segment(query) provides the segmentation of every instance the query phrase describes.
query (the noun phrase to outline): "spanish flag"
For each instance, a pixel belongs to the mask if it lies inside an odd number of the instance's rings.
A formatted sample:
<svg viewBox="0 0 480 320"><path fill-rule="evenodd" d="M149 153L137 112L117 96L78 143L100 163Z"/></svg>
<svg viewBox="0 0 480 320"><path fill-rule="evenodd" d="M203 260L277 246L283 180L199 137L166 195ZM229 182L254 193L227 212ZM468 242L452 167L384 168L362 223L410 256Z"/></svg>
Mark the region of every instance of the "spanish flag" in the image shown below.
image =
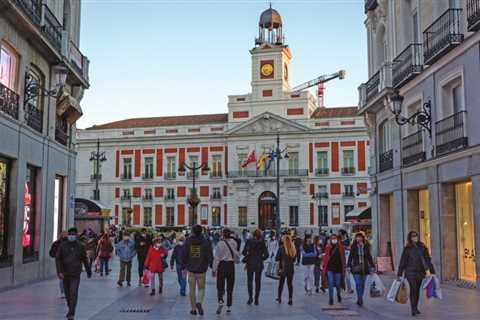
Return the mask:
<svg viewBox="0 0 480 320"><path fill-rule="evenodd" d="M265 164L265 163L268 158L268 154L264 151L263 151L259 158L258 158L256 166L257 171L261 169Z"/></svg>

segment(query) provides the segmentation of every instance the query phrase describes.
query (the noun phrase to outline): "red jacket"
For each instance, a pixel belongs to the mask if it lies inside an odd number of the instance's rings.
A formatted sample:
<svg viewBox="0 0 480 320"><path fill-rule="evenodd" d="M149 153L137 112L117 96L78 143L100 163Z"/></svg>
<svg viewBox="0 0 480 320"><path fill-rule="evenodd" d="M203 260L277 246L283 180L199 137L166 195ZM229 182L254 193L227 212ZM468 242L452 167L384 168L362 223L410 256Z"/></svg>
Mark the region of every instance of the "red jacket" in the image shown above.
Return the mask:
<svg viewBox="0 0 480 320"><path fill-rule="evenodd" d="M322 285L324 288L328 287L327 278L327 271L328 273L327 267L332 253L332 249L333 249L332 245L328 244L325 249L321 264L322 276ZM345 278L346 264L346 260L344 247L339 241L337 245L339 250L341 263L342 265L341 287L345 290Z"/></svg>
<svg viewBox="0 0 480 320"><path fill-rule="evenodd" d="M113 247L110 241L105 238L102 238L99 242L97 248L97 256L104 258L110 258L113 251Z"/></svg>
<svg viewBox="0 0 480 320"><path fill-rule="evenodd" d="M158 249L156 249L152 246L151 245L148 251L146 259L144 263L145 267L151 272L160 273L164 272L164 264L163 266L164 260L168 256L168 252L163 246Z"/></svg>

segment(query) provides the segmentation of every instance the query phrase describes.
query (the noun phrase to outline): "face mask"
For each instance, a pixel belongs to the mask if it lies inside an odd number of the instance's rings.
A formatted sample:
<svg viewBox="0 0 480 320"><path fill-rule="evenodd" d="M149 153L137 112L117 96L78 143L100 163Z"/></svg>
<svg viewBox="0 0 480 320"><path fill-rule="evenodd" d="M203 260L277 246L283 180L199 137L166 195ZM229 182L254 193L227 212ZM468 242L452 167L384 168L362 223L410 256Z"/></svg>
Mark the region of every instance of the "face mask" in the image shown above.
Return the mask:
<svg viewBox="0 0 480 320"><path fill-rule="evenodd" d="M179 245L183 245L183 241L179 241L178 243Z"/></svg>
<svg viewBox="0 0 480 320"><path fill-rule="evenodd" d="M72 242L76 240L76 235L68 235L67 237L68 241Z"/></svg>
<svg viewBox="0 0 480 320"><path fill-rule="evenodd" d="M359 243L363 243L363 239L359 238L355 240Z"/></svg>
<svg viewBox="0 0 480 320"><path fill-rule="evenodd" d="M418 242L418 237L414 236L416 237L412 237L412 241L414 242Z"/></svg>
<svg viewBox="0 0 480 320"><path fill-rule="evenodd" d="M125 241L129 240L129 236L124 236L123 239Z"/></svg>
<svg viewBox="0 0 480 320"><path fill-rule="evenodd" d="M153 246L157 249L159 249L161 245L157 243L158 244L156 244Z"/></svg>
<svg viewBox="0 0 480 320"><path fill-rule="evenodd" d="M332 239L331 242L333 245L336 245L338 241L337 239Z"/></svg>

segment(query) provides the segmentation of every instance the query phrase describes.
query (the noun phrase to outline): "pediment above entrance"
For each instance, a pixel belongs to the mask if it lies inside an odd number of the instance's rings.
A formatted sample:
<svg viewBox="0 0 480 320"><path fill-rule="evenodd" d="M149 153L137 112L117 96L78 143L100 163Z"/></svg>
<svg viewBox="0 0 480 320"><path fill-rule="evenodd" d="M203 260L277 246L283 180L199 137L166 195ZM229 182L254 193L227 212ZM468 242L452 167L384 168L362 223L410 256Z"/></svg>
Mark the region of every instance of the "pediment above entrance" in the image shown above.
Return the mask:
<svg viewBox="0 0 480 320"><path fill-rule="evenodd" d="M267 112L265 112L231 129L228 133L229 135L246 134L270 134L279 132L281 133L308 132L309 128L290 120L286 119L274 114Z"/></svg>

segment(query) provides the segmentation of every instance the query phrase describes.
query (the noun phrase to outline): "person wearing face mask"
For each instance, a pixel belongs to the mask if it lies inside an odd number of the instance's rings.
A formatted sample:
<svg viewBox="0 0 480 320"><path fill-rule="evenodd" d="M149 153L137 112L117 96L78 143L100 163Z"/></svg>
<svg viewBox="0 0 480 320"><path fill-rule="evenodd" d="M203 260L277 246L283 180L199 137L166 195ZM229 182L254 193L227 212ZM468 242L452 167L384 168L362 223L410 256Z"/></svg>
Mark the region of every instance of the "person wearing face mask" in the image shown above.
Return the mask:
<svg viewBox="0 0 480 320"><path fill-rule="evenodd" d="M143 276L144 264L148 251L152 244L151 238L146 229L142 228L140 232L136 232L135 235L135 249L137 253L138 271L139 281L139 285L141 285L142 278Z"/></svg>
<svg viewBox="0 0 480 320"><path fill-rule="evenodd" d="M332 234L325 249L325 254L322 260L322 284L324 288L328 287L329 297L329 305L333 305L333 294L335 288L337 292L337 299L340 304L341 300L341 289L345 289L345 252L342 243L338 239L337 235Z"/></svg>
<svg viewBox="0 0 480 320"><path fill-rule="evenodd" d="M168 255L167 249L162 246L160 238L156 238L153 242L153 245L149 249L145 260L144 267L151 272L151 291L150 295L153 296L155 295L156 280L155 279L157 275L159 282L159 286L158 293L161 294L163 293L163 280L164 264L164 260Z"/></svg>
<svg viewBox="0 0 480 320"><path fill-rule="evenodd" d="M109 274L109 262L111 255L113 251L113 247L109 236L108 233L104 233L101 238L98 244L97 249L97 256L99 257L100 263L100 276L103 276L104 272L107 277Z"/></svg>
<svg viewBox="0 0 480 320"><path fill-rule="evenodd" d="M324 288L320 286L321 270L321 264L323 253L323 247L322 238L319 236L315 236L314 239L314 245L317 252L317 256L315 260L315 264L313 272L314 272L314 285L316 289L316 293L320 293L319 292L321 289L323 293L325 293L325 289Z"/></svg>
<svg viewBox="0 0 480 320"><path fill-rule="evenodd" d="M119 279L117 283L121 288L125 280L127 281L127 285L130 286L131 284L131 274L132 260L136 254L135 245L134 241L130 239L130 235L127 231L123 231L122 240L117 243L116 250L116 254L120 260L120 268Z"/></svg>
<svg viewBox="0 0 480 320"><path fill-rule="evenodd" d="M80 275L82 271L82 263L86 271L89 279L92 274L84 245L77 239L77 228L70 228L68 231L67 240L61 242L56 253L56 266L58 278L62 279L68 308L67 319L74 319L78 296L78 292L80 281Z"/></svg>
<svg viewBox="0 0 480 320"><path fill-rule="evenodd" d="M304 280L304 287L307 295L311 295L313 290L314 280L314 271L315 263L318 257L318 253L312 239L310 234L306 234L304 240L303 244L301 247L302 263L305 267Z"/></svg>
<svg viewBox="0 0 480 320"><path fill-rule="evenodd" d="M353 275L355 282L356 289L357 295L357 304L362 307L363 304L363 298L366 278L371 272L374 268L374 264L372 256L370 250L370 245L366 240L364 234L359 232L355 235L355 239L351 247L350 253L347 265L350 271Z"/></svg>
<svg viewBox="0 0 480 320"><path fill-rule="evenodd" d="M67 239L68 234L66 231L62 231L60 235L57 240L52 243L49 253L50 257L55 258L58 251L58 249L63 242L68 240ZM59 282L60 296L61 299L65 298L63 282L63 281L64 280L59 278Z"/></svg>
<svg viewBox="0 0 480 320"><path fill-rule="evenodd" d="M185 249L185 245L184 244L185 240L185 236L180 236L179 240L173 250L170 261L170 267L173 272L176 263L176 269L178 282L180 287L180 296L186 296L186 284L185 267L182 263L181 258Z"/></svg>
<svg viewBox="0 0 480 320"><path fill-rule="evenodd" d="M418 234L416 231L409 231L407 238L407 243L403 250L401 257L397 275L398 275L399 280L404 274L409 284L410 290L410 300L412 317L420 314L418 307L418 303L422 282L426 275L426 271L429 270L431 275L435 274L434 266L431 262L431 258L427 247L423 243L419 241Z"/></svg>

